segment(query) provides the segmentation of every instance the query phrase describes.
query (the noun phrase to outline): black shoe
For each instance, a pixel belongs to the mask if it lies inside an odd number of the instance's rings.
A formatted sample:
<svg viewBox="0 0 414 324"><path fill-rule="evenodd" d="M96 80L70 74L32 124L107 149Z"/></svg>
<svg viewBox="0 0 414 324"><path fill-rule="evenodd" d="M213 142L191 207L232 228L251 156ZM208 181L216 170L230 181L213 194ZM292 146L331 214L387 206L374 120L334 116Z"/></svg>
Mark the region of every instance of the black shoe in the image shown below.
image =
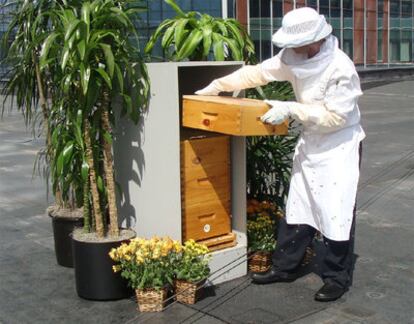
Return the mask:
<svg viewBox="0 0 414 324"><path fill-rule="evenodd" d="M323 302L327 302L336 300L339 298L345 293L347 289L332 283L325 283L323 287L314 295L314 299L317 301Z"/></svg>
<svg viewBox="0 0 414 324"><path fill-rule="evenodd" d="M297 277L297 275L293 273L282 272L276 268L272 267L267 272L261 273L253 273L251 277L254 284L266 284L276 282L289 282L294 281Z"/></svg>

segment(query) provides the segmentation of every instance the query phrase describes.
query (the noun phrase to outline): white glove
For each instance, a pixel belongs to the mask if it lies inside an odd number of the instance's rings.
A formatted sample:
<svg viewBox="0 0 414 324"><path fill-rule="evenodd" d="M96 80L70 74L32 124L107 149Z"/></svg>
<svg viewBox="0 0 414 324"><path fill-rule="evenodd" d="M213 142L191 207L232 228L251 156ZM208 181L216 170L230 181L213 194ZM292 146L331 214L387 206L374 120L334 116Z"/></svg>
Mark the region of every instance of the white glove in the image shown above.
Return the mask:
<svg viewBox="0 0 414 324"><path fill-rule="evenodd" d="M209 84L209 85L202 89L195 92L196 95L217 95L222 91L215 85L215 81L214 81Z"/></svg>
<svg viewBox="0 0 414 324"><path fill-rule="evenodd" d="M273 125L277 125L283 123L283 121L290 117L291 113L291 109L289 107L286 103L286 102L274 100L265 100L265 102L269 105L273 107L261 117L261 122Z"/></svg>

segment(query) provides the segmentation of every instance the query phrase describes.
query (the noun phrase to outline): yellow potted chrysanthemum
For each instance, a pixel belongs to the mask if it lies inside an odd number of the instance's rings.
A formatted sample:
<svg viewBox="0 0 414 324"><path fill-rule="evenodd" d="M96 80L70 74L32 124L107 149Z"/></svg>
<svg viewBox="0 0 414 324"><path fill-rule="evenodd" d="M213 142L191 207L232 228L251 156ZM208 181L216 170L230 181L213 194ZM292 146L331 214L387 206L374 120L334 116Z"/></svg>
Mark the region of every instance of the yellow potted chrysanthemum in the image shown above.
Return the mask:
<svg viewBox="0 0 414 324"><path fill-rule="evenodd" d="M167 297L168 285L173 284L174 272L174 265L182 248L180 243L167 237L164 238L154 237L150 239L137 238L131 240L129 244L123 244L119 247L110 251L110 257L117 263L113 268L114 272L120 272L122 277L126 279L130 285L136 292L139 310L142 312L153 311L162 311Z"/></svg>
<svg viewBox="0 0 414 324"><path fill-rule="evenodd" d="M203 244L200 244L191 239L184 243L182 250L175 263L175 273L176 277L175 282L175 292L177 301L187 304L194 304L200 296L203 287L210 272L209 263L211 256L208 247Z"/></svg>

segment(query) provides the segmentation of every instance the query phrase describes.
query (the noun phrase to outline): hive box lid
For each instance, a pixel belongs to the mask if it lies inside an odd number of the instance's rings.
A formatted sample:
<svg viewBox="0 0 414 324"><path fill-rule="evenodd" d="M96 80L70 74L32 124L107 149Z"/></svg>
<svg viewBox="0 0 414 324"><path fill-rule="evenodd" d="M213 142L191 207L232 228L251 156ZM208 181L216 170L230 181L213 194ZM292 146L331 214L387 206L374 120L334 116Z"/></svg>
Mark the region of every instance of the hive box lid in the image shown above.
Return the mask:
<svg viewBox="0 0 414 324"><path fill-rule="evenodd" d="M288 134L288 120L279 125L269 125L261 122L260 117L268 111L269 107L265 102L261 100L220 96L211 96L183 95L183 101L182 120L183 126L231 135L242 136L284 135Z"/></svg>

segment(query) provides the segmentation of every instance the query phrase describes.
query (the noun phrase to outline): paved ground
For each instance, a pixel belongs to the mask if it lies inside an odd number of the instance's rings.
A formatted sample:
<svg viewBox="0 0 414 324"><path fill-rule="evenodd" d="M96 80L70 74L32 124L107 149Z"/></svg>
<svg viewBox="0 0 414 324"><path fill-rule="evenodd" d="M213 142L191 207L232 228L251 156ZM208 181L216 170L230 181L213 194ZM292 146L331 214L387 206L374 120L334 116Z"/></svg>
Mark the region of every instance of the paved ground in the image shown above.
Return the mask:
<svg viewBox="0 0 414 324"><path fill-rule="evenodd" d="M112 302L93 302L80 299L75 292L73 270L57 266L54 255L51 224L44 211L49 202L45 197L45 186L42 178L32 178L33 164L36 152L41 146L41 140L33 140L18 114L6 112L0 126L0 323L8 324L41 323L269 323L414 323L414 259L413 255L414 213L414 80L368 89L360 101L363 122L367 135L364 148L360 186L356 246L357 259L352 289L341 299L332 303L318 303L313 300L313 294L322 285L318 275L311 273L290 284L275 284L264 286L251 285L247 276L208 290L206 297L193 307L171 304L165 312L153 314L138 314L134 299Z"/></svg>

